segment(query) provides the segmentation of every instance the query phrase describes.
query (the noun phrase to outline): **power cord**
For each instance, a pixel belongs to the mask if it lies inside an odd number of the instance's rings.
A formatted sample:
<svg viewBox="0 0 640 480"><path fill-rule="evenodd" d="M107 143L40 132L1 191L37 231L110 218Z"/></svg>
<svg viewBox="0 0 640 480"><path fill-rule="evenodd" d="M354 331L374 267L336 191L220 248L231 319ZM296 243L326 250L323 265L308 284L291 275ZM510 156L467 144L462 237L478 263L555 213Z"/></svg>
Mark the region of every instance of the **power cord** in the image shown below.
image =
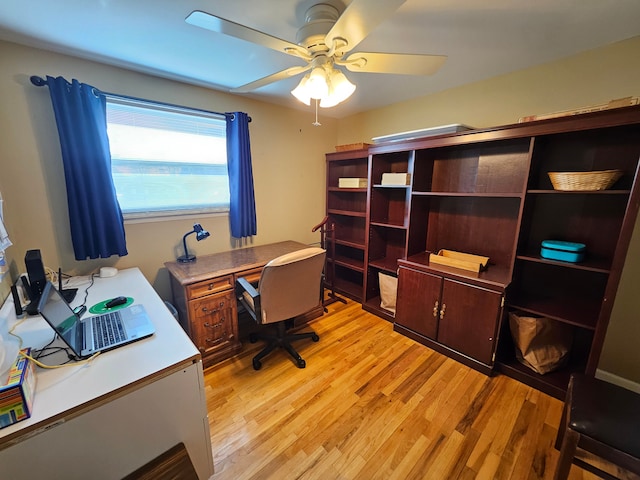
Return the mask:
<svg viewBox="0 0 640 480"><path fill-rule="evenodd" d="M76 361L75 363L66 363L58 365L46 365L39 361L35 358L30 355L26 354L20 350L19 355L32 361L38 366L42 368L49 369L53 369L67 367L75 366L83 364L87 364L94 360L97 356L101 355L99 351L87 359L83 360Z"/></svg>
<svg viewBox="0 0 640 480"><path fill-rule="evenodd" d="M22 351L23 339L18 334L14 333L15 329L26 320L26 317L17 321L7 333L17 338L19 342L18 351L19 351L19 355L32 361L41 368L51 369L74 366L83 364L87 364L94 360L101 352L98 352L86 359L80 360L74 355L70 354L68 349L64 347L55 347L51 348L50 346L55 340L58 335L54 335L53 339L37 352L35 356L27 355ZM62 350L66 351L69 361L59 365L47 365L39 361L38 359L57 353ZM96 273L90 275L90 283L85 290L85 294L82 306L85 306L88 295L88 290L93 286ZM51 349L56 351L42 355L42 352ZM70 363L68 362L74 361L74 363Z"/></svg>
<svg viewBox="0 0 640 480"><path fill-rule="evenodd" d="M82 303L75 308L80 309L87 306L86 305L86 304L88 296L88 292L90 288L94 285L95 279L95 277L99 274L97 273L93 273L91 274L90 275L90 281L89 285L85 288L84 293L84 297Z"/></svg>

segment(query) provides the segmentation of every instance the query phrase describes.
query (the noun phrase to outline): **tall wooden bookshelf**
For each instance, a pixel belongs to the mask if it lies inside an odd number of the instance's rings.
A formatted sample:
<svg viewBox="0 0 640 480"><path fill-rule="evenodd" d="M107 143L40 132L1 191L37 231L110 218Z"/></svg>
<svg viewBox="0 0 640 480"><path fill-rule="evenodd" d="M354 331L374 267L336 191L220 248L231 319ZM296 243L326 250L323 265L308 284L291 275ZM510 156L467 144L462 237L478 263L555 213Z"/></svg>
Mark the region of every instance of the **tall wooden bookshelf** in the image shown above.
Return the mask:
<svg viewBox="0 0 640 480"><path fill-rule="evenodd" d="M327 211L336 221L336 246L346 242L333 260L342 270L336 274L336 284L344 283L343 293L362 302L364 308L394 322L394 329L486 373L499 371L562 399L571 372L595 373L640 203L638 180L640 153L640 107L626 107L615 110L370 146L367 151L327 154ZM511 310L544 317L571 327L573 342L568 363L558 370L541 376L517 361L507 315ZM622 176L610 189L597 191L562 191L554 189L547 173L559 171L588 171L612 169L622 170ZM429 262L429 255L442 249L454 250L490 257L488 269L477 273L444 267ZM585 260L575 264L541 258L540 245L545 238L583 243L588 247ZM400 274L396 317L380 307L378 273ZM339 176L366 176L369 187L348 192L334 186ZM382 173L411 173L410 185L389 187L381 184Z"/></svg>
<svg viewBox="0 0 640 480"><path fill-rule="evenodd" d="M331 153L326 155L327 165L327 195L326 200L328 221L327 226L333 233L326 239L334 245L327 245L328 255L327 260L329 268L326 269L327 283L332 284L335 291L361 303L365 266L365 253L367 246L366 226L369 209L368 187L342 188L338 184L341 178L368 178L369 159L368 151L364 149L351 151Z"/></svg>

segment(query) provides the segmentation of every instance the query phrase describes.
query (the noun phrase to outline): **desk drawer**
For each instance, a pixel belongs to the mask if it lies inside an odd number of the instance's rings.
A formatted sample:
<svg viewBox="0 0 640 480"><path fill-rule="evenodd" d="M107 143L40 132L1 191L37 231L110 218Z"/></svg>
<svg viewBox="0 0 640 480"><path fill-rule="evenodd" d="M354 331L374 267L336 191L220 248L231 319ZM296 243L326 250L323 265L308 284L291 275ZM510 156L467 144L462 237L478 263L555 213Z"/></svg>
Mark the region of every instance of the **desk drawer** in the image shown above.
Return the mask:
<svg viewBox="0 0 640 480"><path fill-rule="evenodd" d="M192 313L192 321L195 323L200 323L209 319L213 316L232 308L236 301L235 296L233 291L230 292L218 294L196 300L190 302Z"/></svg>
<svg viewBox="0 0 640 480"><path fill-rule="evenodd" d="M262 271L262 267L243 271L235 274L235 281L239 278L244 277L249 283L254 284L258 283Z"/></svg>
<svg viewBox="0 0 640 480"><path fill-rule="evenodd" d="M233 291L229 291L196 300L190 302L192 339L201 352L208 353L231 344L237 341L236 300Z"/></svg>
<svg viewBox="0 0 640 480"><path fill-rule="evenodd" d="M211 279L196 283L187 286L187 297L189 300L201 297L233 288L234 282L232 275L228 275Z"/></svg>

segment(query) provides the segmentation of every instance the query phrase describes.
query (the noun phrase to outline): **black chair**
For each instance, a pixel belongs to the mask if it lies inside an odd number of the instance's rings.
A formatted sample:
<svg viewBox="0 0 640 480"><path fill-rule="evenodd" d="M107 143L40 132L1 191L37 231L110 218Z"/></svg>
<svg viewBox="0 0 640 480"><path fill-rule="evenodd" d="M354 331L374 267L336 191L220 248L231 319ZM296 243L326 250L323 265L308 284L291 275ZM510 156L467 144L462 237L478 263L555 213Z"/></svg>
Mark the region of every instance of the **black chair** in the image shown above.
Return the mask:
<svg viewBox="0 0 640 480"><path fill-rule="evenodd" d="M571 465L575 464L603 478L610 479L618 478L609 473L576 457L576 450L579 448L625 470L640 475L640 395L629 390L589 376L573 374L570 379L556 445L561 445L559 458L554 479L561 480L567 479L570 471Z"/></svg>
<svg viewBox="0 0 640 480"><path fill-rule="evenodd" d="M261 359L278 347L285 349L293 358L299 368L305 368L306 363L291 345L292 341L311 338L315 343L320 339L315 332L288 334L287 327L293 323L293 318L306 313L321 304L321 291L322 274L326 252L323 248L311 247L280 256L266 264L262 271L257 287L253 285L244 277L237 279L236 292L241 303L258 324L275 324L276 330L275 334L251 333L250 340L254 343L259 337L268 341L266 347L252 359L255 371L261 369Z"/></svg>

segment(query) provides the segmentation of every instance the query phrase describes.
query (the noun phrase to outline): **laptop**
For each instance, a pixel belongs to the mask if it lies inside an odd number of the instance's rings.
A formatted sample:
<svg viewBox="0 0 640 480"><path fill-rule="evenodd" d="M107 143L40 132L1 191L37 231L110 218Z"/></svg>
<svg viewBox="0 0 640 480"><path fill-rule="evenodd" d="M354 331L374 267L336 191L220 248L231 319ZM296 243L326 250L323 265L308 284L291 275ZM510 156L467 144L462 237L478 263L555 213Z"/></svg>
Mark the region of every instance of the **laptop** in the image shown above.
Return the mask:
<svg viewBox="0 0 640 480"><path fill-rule="evenodd" d="M47 282L40 299L37 310L75 354L78 358L86 358L96 353L113 349L152 335L156 331L143 306L137 304L102 314L81 319L76 315L60 293L51 282Z"/></svg>

